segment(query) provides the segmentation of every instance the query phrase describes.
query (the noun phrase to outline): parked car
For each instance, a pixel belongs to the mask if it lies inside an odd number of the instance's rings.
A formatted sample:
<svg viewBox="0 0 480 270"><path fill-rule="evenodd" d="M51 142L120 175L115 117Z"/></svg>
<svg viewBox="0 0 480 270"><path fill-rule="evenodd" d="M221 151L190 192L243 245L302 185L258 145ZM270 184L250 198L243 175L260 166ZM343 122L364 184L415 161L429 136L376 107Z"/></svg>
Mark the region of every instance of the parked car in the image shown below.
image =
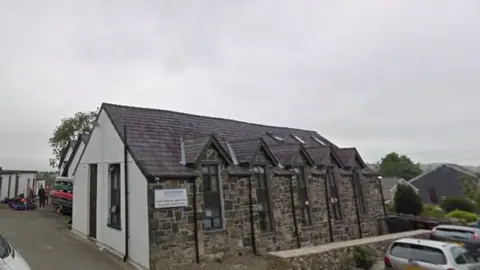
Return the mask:
<svg viewBox="0 0 480 270"><path fill-rule="evenodd" d="M466 226L444 225L440 225L434 228L433 227L430 237L431 240L435 240L440 241L457 243L458 245L462 246L469 251L476 257L480 257L480 229L475 228Z"/></svg>
<svg viewBox="0 0 480 270"><path fill-rule="evenodd" d="M424 239L405 238L394 241L387 250L384 260L386 270L480 270L480 262L464 248L456 244Z"/></svg>
<svg viewBox="0 0 480 270"><path fill-rule="evenodd" d="M18 251L13 248L7 240L0 235L0 270L31 270L31 269L27 262L23 258Z"/></svg>

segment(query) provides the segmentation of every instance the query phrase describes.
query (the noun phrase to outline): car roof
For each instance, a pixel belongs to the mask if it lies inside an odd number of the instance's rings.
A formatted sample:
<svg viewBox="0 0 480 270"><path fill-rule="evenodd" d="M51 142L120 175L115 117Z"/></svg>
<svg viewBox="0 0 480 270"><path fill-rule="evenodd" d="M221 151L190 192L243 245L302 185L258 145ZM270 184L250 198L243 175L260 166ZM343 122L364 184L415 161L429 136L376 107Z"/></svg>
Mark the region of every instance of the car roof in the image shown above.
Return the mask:
<svg viewBox="0 0 480 270"><path fill-rule="evenodd" d="M476 230L476 228L472 227L465 226L451 225L440 225L436 226L436 229L452 229L457 230L472 231L472 232Z"/></svg>
<svg viewBox="0 0 480 270"><path fill-rule="evenodd" d="M442 249L451 245L451 246L455 246L457 244L452 243L448 243L437 241L425 239L411 238L403 238L395 241L394 243L399 243L414 244L432 247Z"/></svg>

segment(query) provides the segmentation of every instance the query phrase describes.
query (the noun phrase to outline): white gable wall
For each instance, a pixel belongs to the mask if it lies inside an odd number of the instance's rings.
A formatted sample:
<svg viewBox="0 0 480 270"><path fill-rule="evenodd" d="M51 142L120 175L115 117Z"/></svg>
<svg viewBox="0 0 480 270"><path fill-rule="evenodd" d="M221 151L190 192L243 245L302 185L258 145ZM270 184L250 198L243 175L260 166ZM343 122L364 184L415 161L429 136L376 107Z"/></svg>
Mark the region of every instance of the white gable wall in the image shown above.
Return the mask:
<svg viewBox="0 0 480 270"><path fill-rule="evenodd" d="M124 149L123 144L106 113L102 110L99 115L98 124L94 129L75 173L72 228L85 235L89 236L89 164L98 164L97 187L97 242L103 244L120 255L125 254L125 203L124 186L125 182L124 159ZM130 155L128 155L129 207L129 256L132 261L146 269L149 269L149 246L147 196L147 181L135 163ZM121 231L108 227L109 195L108 166L113 163L121 163Z"/></svg>
<svg viewBox="0 0 480 270"><path fill-rule="evenodd" d="M79 146L77 150L74 154L73 159L68 169L68 174L67 176L72 179L74 171L77 166L78 162L80 161L80 157L85 147L85 143L83 139L82 139Z"/></svg>
<svg viewBox="0 0 480 270"><path fill-rule="evenodd" d="M24 193L26 197L28 190L28 188L33 188L33 179L36 178L36 174L34 173L19 173L19 181L18 194L23 193Z"/></svg>
<svg viewBox="0 0 480 270"><path fill-rule="evenodd" d="M2 183L0 193L0 200L2 200L7 197L8 197L8 193L9 179L10 175L6 174L2 174L4 175L1 175L1 179Z"/></svg>

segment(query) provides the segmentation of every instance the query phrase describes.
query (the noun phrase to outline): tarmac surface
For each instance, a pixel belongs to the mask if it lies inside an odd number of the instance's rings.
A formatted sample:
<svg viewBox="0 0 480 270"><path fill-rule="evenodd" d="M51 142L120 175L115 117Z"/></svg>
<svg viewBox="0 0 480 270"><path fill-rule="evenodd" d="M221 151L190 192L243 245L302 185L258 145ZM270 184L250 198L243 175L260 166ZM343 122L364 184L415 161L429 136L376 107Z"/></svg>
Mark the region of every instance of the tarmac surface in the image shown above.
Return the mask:
<svg viewBox="0 0 480 270"><path fill-rule="evenodd" d="M122 262L121 259L104 250L102 251L91 241L80 238L71 232L68 228L68 217L60 216L53 212L53 208L49 207L36 209L31 211L14 211L2 205L0 208L0 234L6 238L11 244L24 258L30 265L33 270L62 270L66 269L73 270L110 270L135 269Z"/></svg>

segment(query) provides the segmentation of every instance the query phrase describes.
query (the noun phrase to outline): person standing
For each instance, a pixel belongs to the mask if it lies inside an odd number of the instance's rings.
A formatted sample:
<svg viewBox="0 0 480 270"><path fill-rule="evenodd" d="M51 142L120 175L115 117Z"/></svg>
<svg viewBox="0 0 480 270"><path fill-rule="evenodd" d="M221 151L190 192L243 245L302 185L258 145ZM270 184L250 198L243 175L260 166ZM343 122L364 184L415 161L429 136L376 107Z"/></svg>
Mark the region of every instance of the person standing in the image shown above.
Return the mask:
<svg viewBox="0 0 480 270"><path fill-rule="evenodd" d="M45 204L46 194L45 190L41 184L39 191L38 189L39 203L39 207L45 207Z"/></svg>

